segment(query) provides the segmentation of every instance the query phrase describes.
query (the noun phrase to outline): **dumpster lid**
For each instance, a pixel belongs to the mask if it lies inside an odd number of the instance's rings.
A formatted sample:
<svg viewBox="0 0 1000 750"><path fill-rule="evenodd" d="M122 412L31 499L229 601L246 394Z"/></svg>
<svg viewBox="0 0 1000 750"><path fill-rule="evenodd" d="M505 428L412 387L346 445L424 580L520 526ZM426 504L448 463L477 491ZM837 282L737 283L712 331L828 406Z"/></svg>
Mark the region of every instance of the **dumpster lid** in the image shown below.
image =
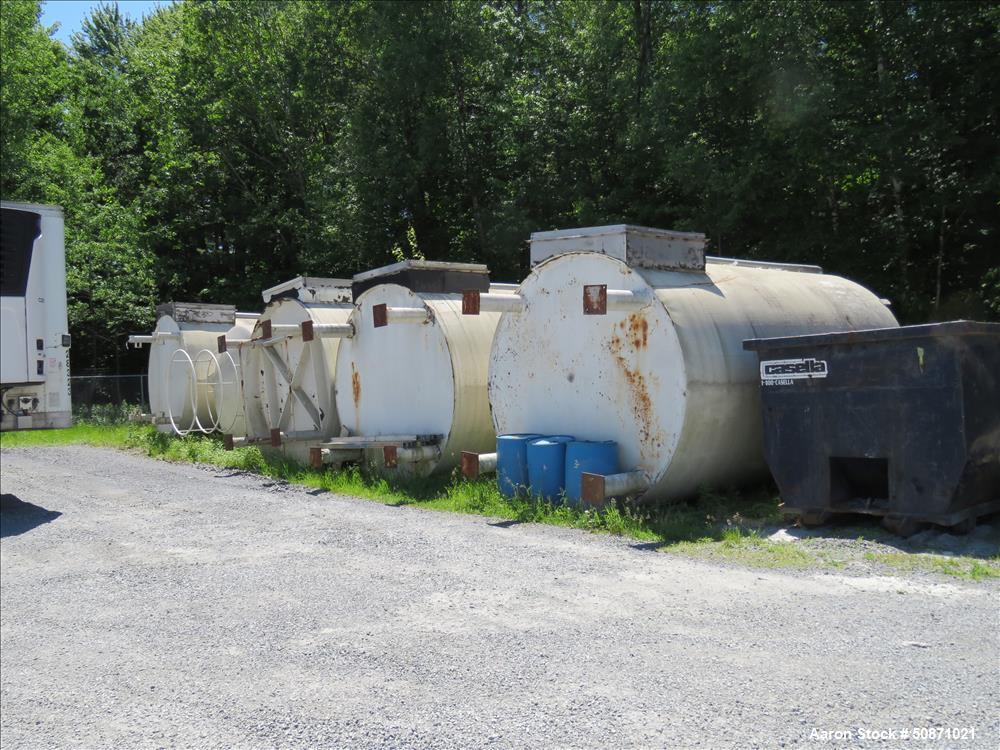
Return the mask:
<svg viewBox="0 0 1000 750"><path fill-rule="evenodd" d="M887 328L758 339L748 339L743 342L743 349L750 351L764 351L772 349L875 342L880 341L892 341L915 338L935 338L949 336L989 335L1000 336L1000 323L994 323L960 320L947 322Z"/></svg>

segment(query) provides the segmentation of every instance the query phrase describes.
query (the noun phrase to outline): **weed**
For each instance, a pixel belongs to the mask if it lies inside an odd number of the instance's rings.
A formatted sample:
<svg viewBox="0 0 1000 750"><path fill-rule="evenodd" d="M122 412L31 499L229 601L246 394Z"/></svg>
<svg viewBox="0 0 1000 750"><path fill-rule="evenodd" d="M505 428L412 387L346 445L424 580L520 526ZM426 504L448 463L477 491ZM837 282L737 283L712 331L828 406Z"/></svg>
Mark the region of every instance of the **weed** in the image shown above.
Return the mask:
<svg viewBox="0 0 1000 750"><path fill-rule="evenodd" d="M1000 578L1000 556L982 560L964 557L955 557L922 553L885 553L869 552L864 555L866 560L884 566L893 570L907 572L919 571L937 573L968 580L981 580L995 578Z"/></svg>

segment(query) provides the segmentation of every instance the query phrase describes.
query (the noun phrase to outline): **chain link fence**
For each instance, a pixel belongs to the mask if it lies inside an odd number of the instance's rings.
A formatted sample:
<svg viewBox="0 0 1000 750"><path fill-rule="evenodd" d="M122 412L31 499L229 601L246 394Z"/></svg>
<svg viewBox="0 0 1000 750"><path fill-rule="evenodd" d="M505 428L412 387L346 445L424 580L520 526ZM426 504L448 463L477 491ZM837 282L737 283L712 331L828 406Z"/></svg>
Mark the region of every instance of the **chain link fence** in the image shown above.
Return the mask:
<svg viewBox="0 0 1000 750"><path fill-rule="evenodd" d="M78 415L87 415L96 408L114 406L119 407L127 405L133 407L138 411L149 411L148 378L146 374L86 374L69 376L71 395L74 413Z"/></svg>

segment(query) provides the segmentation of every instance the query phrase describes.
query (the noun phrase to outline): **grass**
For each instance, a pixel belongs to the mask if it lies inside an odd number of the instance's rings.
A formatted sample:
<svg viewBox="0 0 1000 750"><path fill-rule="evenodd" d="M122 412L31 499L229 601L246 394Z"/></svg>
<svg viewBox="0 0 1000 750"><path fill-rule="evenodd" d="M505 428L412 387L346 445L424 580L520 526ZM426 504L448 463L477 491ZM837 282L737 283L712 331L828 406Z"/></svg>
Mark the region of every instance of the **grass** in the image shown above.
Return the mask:
<svg viewBox="0 0 1000 750"><path fill-rule="evenodd" d="M21 432L8 432L0 433L0 448L46 446L58 446L75 444L117 448L127 447L130 436L137 428L133 426L123 424L109 425L102 425L87 423L80 423L66 429L52 430L37 430Z"/></svg>
<svg viewBox="0 0 1000 750"><path fill-rule="evenodd" d="M966 557L938 555L921 553L912 554L896 553L878 553L870 552L865 554L866 560L899 572L926 572L937 573L968 580L982 580L1000 578L1000 556L989 559L978 559Z"/></svg>
<svg viewBox="0 0 1000 750"><path fill-rule="evenodd" d="M597 511L534 499L504 497L490 477L470 482L457 475L412 481L393 481L359 467L316 470L291 461L267 456L256 447L242 447L226 452L218 436L190 435L183 438L158 432L149 425L81 422L68 429L0 433L0 448L79 444L133 450L162 460L204 464L249 472L332 493L355 496L390 505L410 505L433 510L489 516L515 522L547 524L627 537L670 553L700 559L734 563L761 568L847 567L849 560L813 546L810 540L794 543L773 541L761 535L763 528L781 523L779 500L773 487L759 487L748 492L703 490L696 501L656 507L615 503ZM1000 559L981 560L976 558L902 553L866 553L864 559L890 572L905 573L924 571L970 580L981 580L1000 577Z"/></svg>
<svg viewBox="0 0 1000 750"><path fill-rule="evenodd" d="M750 567L771 568L806 568L818 565L822 560L801 545L772 541L760 536L757 530L746 531L739 527L728 527L722 531L720 539L707 538L692 542L688 541L678 542L673 546L673 550L684 555L701 559L717 560L741 563Z"/></svg>

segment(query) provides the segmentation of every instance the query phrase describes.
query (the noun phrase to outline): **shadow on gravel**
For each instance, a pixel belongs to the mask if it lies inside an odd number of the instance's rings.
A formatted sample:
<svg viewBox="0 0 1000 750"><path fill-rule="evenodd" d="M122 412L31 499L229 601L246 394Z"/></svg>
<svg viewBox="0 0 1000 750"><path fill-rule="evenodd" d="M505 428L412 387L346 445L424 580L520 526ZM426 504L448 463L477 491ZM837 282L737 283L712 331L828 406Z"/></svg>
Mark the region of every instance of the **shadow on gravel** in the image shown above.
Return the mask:
<svg viewBox="0 0 1000 750"><path fill-rule="evenodd" d="M491 522L486 525L498 528L509 528L518 525L524 522L514 519L495 522Z"/></svg>
<svg viewBox="0 0 1000 750"><path fill-rule="evenodd" d="M637 542L629 545L631 548L642 551L655 551L667 546L669 542L661 541L654 541L652 542Z"/></svg>
<svg viewBox="0 0 1000 750"><path fill-rule="evenodd" d="M19 535L27 532L39 526L50 522L62 515L60 512L48 510L33 504L23 501L11 494L2 494L0 498L0 538Z"/></svg>

